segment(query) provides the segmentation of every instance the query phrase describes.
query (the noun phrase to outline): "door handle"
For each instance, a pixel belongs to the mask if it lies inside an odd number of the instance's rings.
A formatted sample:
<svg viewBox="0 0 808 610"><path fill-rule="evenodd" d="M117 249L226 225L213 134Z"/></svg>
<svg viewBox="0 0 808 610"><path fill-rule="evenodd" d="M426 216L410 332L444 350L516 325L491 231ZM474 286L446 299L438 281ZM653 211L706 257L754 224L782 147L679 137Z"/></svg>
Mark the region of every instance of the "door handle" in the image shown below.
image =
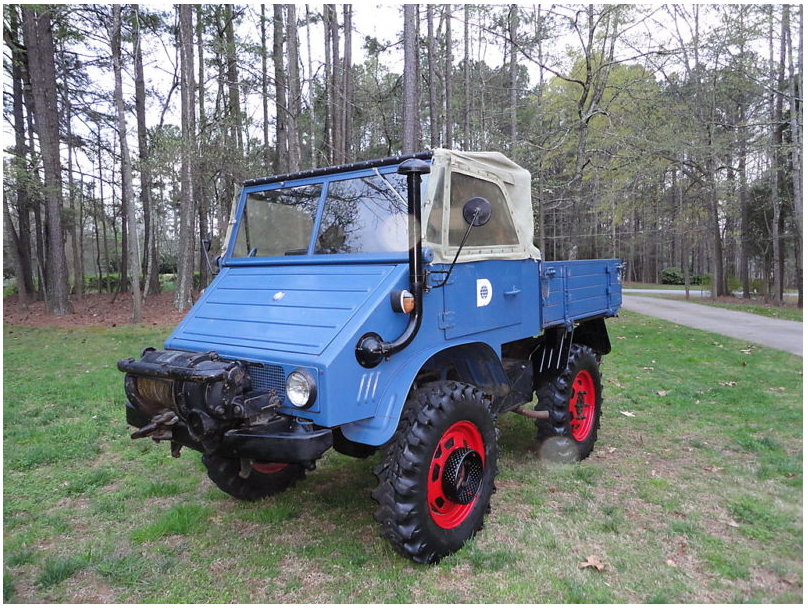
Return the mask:
<svg viewBox="0 0 808 610"><path fill-rule="evenodd" d="M522 290L516 287L515 287L510 290L504 292L505 297L506 296L514 296L518 295L521 291Z"/></svg>

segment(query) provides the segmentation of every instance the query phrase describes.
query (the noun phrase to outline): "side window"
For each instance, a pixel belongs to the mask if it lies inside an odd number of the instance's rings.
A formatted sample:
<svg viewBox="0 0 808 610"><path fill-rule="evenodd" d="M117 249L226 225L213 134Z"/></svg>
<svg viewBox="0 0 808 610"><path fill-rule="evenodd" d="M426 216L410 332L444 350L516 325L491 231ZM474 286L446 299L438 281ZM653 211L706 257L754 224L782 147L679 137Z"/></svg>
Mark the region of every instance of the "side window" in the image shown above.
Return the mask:
<svg viewBox="0 0 808 610"><path fill-rule="evenodd" d="M463 218L462 211L463 205L470 199L477 196L487 198L492 206L492 215L490 220L485 226L473 228L466 243L468 247L500 246L505 245L518 245L518 239L506 201L505 195L497 184L461 173L453 172L451 179L451 196L449 226L449 246L458 247L468 226Z"/></svg>
<svg viewBox="0 0 808 610"><path fill-rule="evenodd" d="M435 244L442 244L442 237L441 233L443 216L444 182L444 172L441 171L436 185L434 198L428 221L426 233L426 241Z"/></svg>

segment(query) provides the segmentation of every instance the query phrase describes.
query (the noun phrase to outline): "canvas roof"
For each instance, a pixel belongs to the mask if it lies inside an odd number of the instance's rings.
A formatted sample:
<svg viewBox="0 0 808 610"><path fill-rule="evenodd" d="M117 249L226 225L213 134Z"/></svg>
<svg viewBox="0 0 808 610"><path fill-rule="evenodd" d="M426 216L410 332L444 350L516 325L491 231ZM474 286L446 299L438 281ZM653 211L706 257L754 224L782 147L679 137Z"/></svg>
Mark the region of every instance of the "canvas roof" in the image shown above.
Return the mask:
<svg viewBox="0 0 808 610"><path fill-rule="evenodd" d="M443 149L433 149L432 172L428 178L427 197L422 213L424 244L433 250L435 263L452 263L458 248L450 245L448 239L450 206L445 204L450 201L450 172L458 172L492 182L499 186L504 193L506 202L518 239L518 244L502 244L490 243L483 247L464 247L457 262L485 260L521 260L529 258L541 260L541 253L533 243L533 213L531 201L531 177L528 171L498 152L465 152ZM442 206L442 227L440 242L426 229L434 205ZM462 208L463 202L451 202L455 209ZM485 227L475 228L471 232L482 231Z"/></svg>

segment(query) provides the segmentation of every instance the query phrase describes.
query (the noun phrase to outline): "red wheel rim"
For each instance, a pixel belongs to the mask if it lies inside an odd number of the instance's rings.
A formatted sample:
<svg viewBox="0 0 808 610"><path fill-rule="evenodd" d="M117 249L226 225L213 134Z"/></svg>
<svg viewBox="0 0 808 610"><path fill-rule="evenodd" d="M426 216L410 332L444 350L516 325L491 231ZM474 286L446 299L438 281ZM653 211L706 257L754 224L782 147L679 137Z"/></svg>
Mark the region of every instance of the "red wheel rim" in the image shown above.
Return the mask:
<svg viewBox="0 0 808 610"><path fill-rule="evenodd" d="M573 387L569 405L571 416L570 425L573 439L578 442L585 440L590 433L593 425L596 401L594 380L588 370L580 370L573 381Z"/></svg>
<svg viewBox="0 0 808 610"><path fill-rule="evenodd" d="M260 473L265 474L271 474L279 472L284 469L290 464L286 463L257 462L253 462L252 469Z"/></svg>
<svg viewBox="0 0 808 610"><path fill-rule="evenodd" d="M444 529L452 529L461 524L471 512L477 501L477 495L468 503L460 503L455 501L447 494L443 483L447 462L452 454L457 454L458 450L472 451L478 454L483 466L485 462L485 447L482 436L476 426L468 421L462 421L454 424L443 434L436 448L427 473L427 501L431 517L438 526Z"/></svg>

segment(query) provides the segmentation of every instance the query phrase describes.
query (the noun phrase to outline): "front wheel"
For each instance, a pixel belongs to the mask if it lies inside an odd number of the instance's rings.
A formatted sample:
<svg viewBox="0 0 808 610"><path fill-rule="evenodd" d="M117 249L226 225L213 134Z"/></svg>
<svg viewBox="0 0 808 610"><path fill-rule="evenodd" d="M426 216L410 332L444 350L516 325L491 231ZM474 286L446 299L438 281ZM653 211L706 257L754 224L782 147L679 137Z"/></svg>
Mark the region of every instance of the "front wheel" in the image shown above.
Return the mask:
<svg viewBox="0 0 808 610"><path fill-rule="evenodd" d="M560 375L541 384L537 389L537 409L549 409L549 419L536 421L538 439L545 442L553 438L562 440L573 445L576 451L576 459L583 459L589 456L597 439L597 433L600 423L602 400L602 388L598 357L590 347L579 344L572 344L566 368Z"/></svg>
<svg viewBox="0 0 808 610"><path fill-rule="evenodd" d="M447 381L428 384L414 392L404 409L398 431L386 451L382 462L375 471L380 483L372 495L380 506L374 517L381 523L383 535L388 538L399 553L418 563L437 563L442 558L456 551L482 527L485 514L489 511L497 467L497 431L489 400L478 389L463 383Z"/></svg>
<svg viewBox="0 0 808 610"><path fill-rule="evenodd" d="M203 455L202 460L207 469L208 476L221 490L238 499L246 501L256 501L284 491L305 476L305 468L299 464L282 464L259 462L252 462L247 478L243 477L241 471L241 460L233 458L227 458L214 455Z"/></svg>

